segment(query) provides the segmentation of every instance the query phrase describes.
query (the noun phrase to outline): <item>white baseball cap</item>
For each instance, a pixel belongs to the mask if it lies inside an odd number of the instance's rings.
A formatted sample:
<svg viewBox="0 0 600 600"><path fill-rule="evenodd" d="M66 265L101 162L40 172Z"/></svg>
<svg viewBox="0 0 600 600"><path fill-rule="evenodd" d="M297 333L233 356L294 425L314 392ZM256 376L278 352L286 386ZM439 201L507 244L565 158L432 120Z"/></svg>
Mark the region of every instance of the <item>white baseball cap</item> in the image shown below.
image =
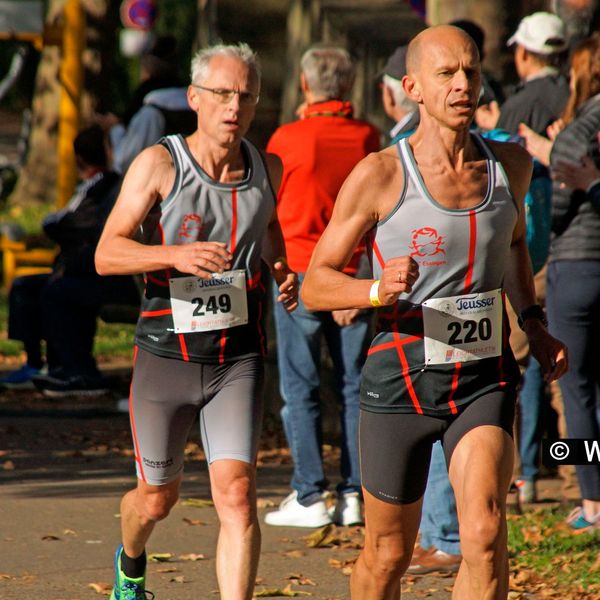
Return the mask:
<svg viewBox="0 0 600 600"><path fill-rule="evenodd" d="M516 31L508 40L507 45L519 44L531 52L546 55L562 52L567 46L564 23L557 15L546 12L537 12L522 19Z"/></svg>

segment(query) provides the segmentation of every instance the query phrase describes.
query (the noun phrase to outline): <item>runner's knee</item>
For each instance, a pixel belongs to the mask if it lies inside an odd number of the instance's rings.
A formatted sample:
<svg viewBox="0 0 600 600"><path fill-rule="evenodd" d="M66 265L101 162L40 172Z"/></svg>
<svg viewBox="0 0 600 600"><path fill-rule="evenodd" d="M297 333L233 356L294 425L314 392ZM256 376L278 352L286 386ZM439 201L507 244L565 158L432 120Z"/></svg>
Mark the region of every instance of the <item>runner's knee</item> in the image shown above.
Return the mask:
<svg viewBox="0 0 600 600"><path fill-rule="evenodd" d="M243 522L247 523L253 521L256 515L256 505L254 489L254 480L250 474L240 475L217 482L212 481L212 491L215 504L221 522Z"/></svg>
<svg viewBox="0 0 600 600"><path fill-rule="evenodd" d="M375 538L370 542L366 544L363 556L366 566L369 571L375 578L383 580L392 580L404 574L410 564L411 554L406 548L406 544L395 536L382 535Z"/></svg>
<svg viewBox="0 0 600 600"><path fill-rule="evenodd" d="M467 562L479 562L482 560L488 560L492 558L498 546L499 541L503 536L504 526L504 519L499 506L490 503L484 510L477 511L477 514L463 517L463 522L460 527L460 534L461 546L463 557Z"/></svg>
<svg viewBox="0 0 600 600"><path fill-rule="evenodd" d="M150 521L154 522L162 520L166 518L177 501L179 497L179 489L165 486L165 488L151 493L144 493L140 495L138 503L142 516Z"/></svg>

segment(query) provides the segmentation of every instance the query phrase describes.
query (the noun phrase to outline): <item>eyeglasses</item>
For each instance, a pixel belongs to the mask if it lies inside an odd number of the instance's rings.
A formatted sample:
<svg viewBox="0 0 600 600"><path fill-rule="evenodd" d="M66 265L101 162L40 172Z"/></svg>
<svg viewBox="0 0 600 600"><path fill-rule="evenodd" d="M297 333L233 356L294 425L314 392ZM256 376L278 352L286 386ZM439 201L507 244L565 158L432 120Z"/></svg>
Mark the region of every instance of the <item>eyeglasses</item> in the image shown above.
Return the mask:
<svg viewBox="0 0 600 600"><path fill-rule="evenodd" d="M211 92L218 102L224 104L230 103L236 94L239 96L240 104L247 105L256 105L259 100L259 95L253 93L248 91L241 91L219 88L210 88L195 84L192 84L192 87Z"/></svg>

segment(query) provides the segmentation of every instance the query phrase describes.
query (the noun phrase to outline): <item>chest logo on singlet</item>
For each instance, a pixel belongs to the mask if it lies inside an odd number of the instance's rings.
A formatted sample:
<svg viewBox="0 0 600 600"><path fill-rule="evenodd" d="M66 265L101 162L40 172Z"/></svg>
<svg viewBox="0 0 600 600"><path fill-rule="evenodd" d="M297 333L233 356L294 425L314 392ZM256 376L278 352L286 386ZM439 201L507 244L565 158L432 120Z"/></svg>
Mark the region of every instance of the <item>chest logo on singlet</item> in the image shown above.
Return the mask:
<svg viewBox="0 0 600 600"><path fill-rule="evenodd" d="M413 229L412 234L411 242L408 247L410 253L421 266L426 267L438 267L447 264L444 258L446 251L442 247L446 243L444 235L440 235L434 227L422 227L419 229ZM425 259L432 256L437 256L437 260L418 260Z"/></svg>
<svg viewBox="0 0 600 600"><path fill-rule="evenodd" d="M202 217L197 214L189 214L184 216L182 223L178 231L178 235L180 239L197 241L200 240L203 228Z"/></svg>
<svg viewBox="0 0 600 600"><path fill-rule="evenodd" d="M437 230L431 227L421 227L423 228L412 230L411 244L408 246L411 251L410 256L423 257L428 257L447 254L442 246L445 244L445 236L438 234Z"/></svg>

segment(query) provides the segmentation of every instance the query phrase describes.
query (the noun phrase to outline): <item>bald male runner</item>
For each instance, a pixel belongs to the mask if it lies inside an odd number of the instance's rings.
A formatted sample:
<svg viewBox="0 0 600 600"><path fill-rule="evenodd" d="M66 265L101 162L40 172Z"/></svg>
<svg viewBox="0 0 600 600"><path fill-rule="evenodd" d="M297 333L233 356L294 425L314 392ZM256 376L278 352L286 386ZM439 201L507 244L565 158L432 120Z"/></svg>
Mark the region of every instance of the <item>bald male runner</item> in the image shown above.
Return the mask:
<svg viewBox="0 0 600 600"><path fill-rule="evenodd" d="M397 600L400 596L400 581L409 564L417 533L432 444L441 439L457 501L463 559L452 594L456 600L506 599L508 591L508 571L505 502L511 478L513 454L512 425L519 372L509 346L503 295L505 291L520 315L533 352L549 380L560 377L567 368L566 347L547 333L541 309L536 306L532 275L526 245L523 201L532 171L528 153L516 145L486 142L469 132L480 91L481 77L478 53L473 41L461 29L440 25L421 32L409 45L404 89L408 97L419 104L420 124L415 133L399 144L363 159L345 182L336 203L334 214L314 253L302 290L302 299L311 311L378 307L378 327L363 371L360 426L361 473L365 500L366 541L350 579L353 600ZM369 238L376 280L352 280L341 272L362 236Z"/></svg>

